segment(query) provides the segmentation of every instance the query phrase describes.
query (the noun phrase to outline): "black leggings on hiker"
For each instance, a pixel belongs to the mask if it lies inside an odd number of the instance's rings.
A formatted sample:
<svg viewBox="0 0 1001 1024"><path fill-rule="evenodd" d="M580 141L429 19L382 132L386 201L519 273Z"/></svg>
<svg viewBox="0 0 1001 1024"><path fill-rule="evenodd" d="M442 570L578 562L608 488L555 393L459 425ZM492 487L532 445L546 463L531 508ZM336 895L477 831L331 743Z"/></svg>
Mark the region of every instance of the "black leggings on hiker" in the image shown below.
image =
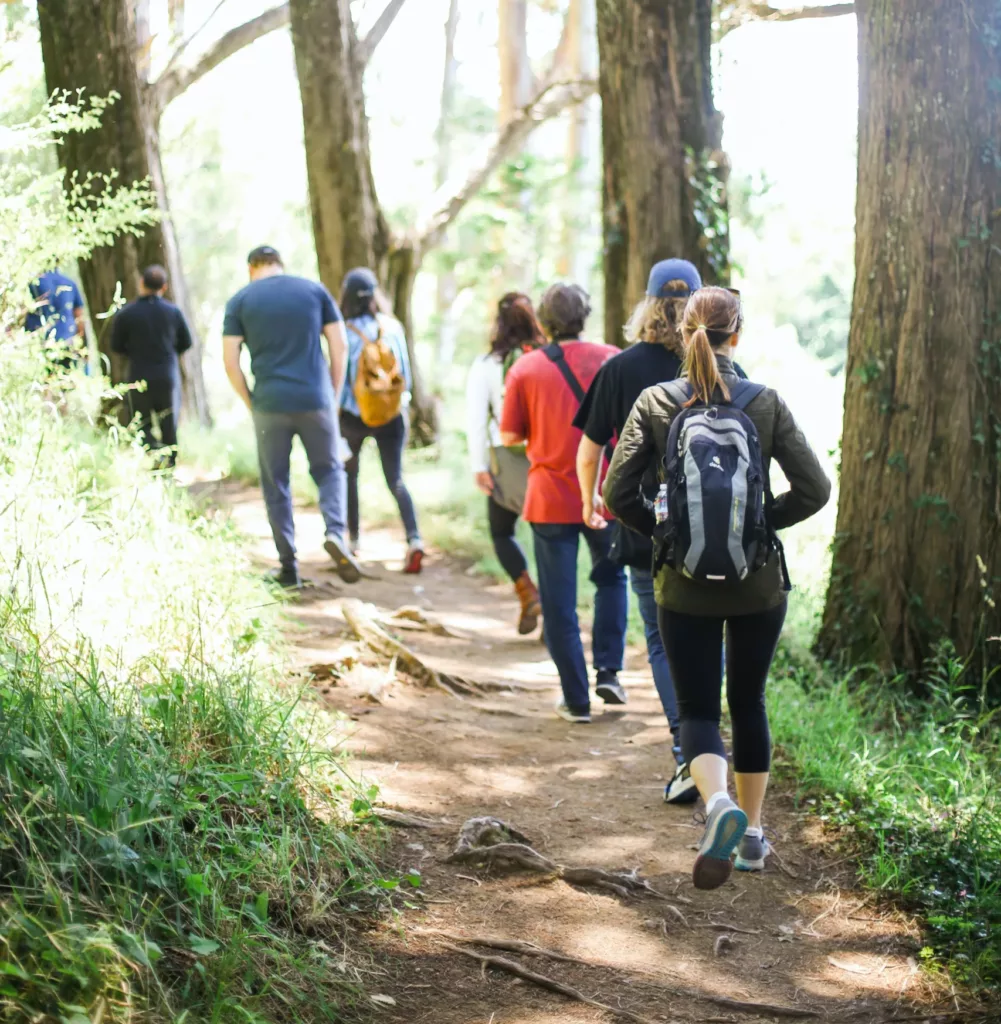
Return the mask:
<svg viewBox="0 0 1001 1024"><path fill-rule="evenodd" d="M515 537L516 525L519 517L518 513L512 512L496 503L491 496L487 498L489 530L496 555L504 571L515 583L527 569L527 562L524 554Z"/></svg>
<svg viewBox="0 0 1001 1024"><path fill-rule="evenodd" d="M351 540L358 540L360 525L360 517L358 483L361 448L368 437L375 438L386 484L396 501L408 542L418 541L420 536L413 501L402 477L403 453L408 439L409 429L406 415L402 414L380 427L369 427L357 416L341 409L340 416L340 427L342 435L352 453L345 463L347 482L348 529Z"/></svg>
<svg viewBox="0 0 1001 1024"><path fill-rule="evenodd" d="M758 773L770 771L771 744L765 701L765 684L786 615L786 605L785 601L778 607L759 613L726 618L688 615L659 608L659 624L674 683L681 723L681 747L689 765L696 756L709 753L727 757L720 733L723 631L726 625L726 661L727 695L732 727L733 767L739 773Z"/></svg>

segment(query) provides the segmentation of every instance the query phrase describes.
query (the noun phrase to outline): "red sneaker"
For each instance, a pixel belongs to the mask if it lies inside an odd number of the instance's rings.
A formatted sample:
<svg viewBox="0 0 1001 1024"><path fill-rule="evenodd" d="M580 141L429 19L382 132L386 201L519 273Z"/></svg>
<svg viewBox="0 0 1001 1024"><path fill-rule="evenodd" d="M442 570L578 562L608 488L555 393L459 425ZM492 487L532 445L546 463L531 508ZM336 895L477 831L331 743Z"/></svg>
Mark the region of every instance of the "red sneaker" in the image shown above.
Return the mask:
<svg viewBox="0 0 1001 1024"><path fill-rule="evenodd" d="M409 544L405 559L403 570L404 574L419 574L422 570L422 565L424 554L424 549L419 541L414 541Z"/></svg>

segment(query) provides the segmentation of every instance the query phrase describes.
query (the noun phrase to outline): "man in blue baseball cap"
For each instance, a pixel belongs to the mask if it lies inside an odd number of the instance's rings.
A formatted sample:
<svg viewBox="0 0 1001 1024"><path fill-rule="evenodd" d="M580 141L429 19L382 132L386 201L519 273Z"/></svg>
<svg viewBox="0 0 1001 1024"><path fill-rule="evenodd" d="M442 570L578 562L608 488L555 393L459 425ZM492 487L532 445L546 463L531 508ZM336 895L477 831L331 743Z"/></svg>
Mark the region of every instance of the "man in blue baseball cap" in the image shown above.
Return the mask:
<svg viewBox="0 0 1001 1024"><path fill-rule="evenodd" d="M577 454L577 471L584 507L584 521L595 529L606 523L597 489L602 452L618 438L637 398L648 387L677 378L681 374L684 356L680 326L689 297L703 285L697 267L683 259L672 258L655 263L650 272L646 293L623 330L629 347L603 365L592 383L573 425L584 431ZM611 558L629 569L630 580L643 619L653 679L672 733L673 752L677 765L675 776L664 791L667 803L692 803L699 797L683 759L680 744L680 722L672 678L660 634L651 572L652 548L649 540L617 524L611 524L615 532ZM644 480L644 489L652 501L657 489L657 479Z"/></svg>

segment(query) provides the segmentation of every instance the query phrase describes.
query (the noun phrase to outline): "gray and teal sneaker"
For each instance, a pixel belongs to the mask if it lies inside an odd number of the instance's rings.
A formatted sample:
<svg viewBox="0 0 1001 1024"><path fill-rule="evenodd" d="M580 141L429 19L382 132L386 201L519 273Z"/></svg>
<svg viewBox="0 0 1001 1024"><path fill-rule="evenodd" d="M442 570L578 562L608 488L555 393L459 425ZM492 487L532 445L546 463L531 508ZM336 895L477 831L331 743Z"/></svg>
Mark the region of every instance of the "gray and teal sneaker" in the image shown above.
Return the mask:
<svg viewBox="0 0 1001 1024"><path fill-rule="evenodd" d="M734 866L738 870L748 872L758 872L764 869L766 859L771 852L771 846L767 838L763 836L752 836L745 833L740 841Z"/></svg>
<svg viewBox="0 0 1001 1024"><path fill-rule="evenodd" d="M693 870L693 882L696 888L706 890L718 888L726 882L732 871L731 857L744 835L747 825L747 815L730 799L721 799L707 817L705 831L699 847Z"/></svg>

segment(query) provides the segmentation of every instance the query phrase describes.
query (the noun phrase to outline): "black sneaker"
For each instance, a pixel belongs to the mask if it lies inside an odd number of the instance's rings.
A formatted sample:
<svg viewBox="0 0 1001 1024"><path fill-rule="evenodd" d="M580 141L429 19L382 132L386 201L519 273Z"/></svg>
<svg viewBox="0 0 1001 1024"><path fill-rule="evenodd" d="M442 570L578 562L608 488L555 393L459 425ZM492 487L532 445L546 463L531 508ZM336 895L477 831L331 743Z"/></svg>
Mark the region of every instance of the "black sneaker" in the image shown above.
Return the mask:
<svg viewBox="0 0 1001 1024"><path fill-rule="evenodd" d="M625 705L628 701L628 697L624 688L618 680L617 673L610 670L600 669L597 673L595 692L606 704L617 705Z"/></svg>
<svg viewBox="0 0 1001 1024"><path fill-rule="evenodd" d="M324 548L333 561L337 572L342 581L346 583L357 583L361 578L361 570L343 539L334 534L328 534L325 539Z"/></svg>
<svg viewBox="0 0 1001 1024"><path fill-rule="evenodd" d="M699 794L695 783L691 776L688 765L683 762L678 765L674 776L669 784L665 786L664 795L665 804L682 805L694 803L698 800Z"/></svg>
<svg viewBox="0 0 1001 1024"><path fill-rule="evenodd" d="M283 567L267 577L268 581L273 583L285 589L301 589L303 584L296 567Z"/></svg>

